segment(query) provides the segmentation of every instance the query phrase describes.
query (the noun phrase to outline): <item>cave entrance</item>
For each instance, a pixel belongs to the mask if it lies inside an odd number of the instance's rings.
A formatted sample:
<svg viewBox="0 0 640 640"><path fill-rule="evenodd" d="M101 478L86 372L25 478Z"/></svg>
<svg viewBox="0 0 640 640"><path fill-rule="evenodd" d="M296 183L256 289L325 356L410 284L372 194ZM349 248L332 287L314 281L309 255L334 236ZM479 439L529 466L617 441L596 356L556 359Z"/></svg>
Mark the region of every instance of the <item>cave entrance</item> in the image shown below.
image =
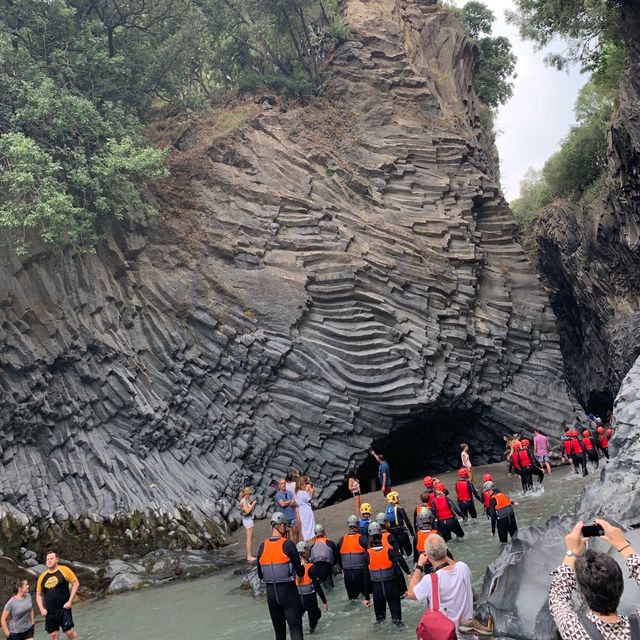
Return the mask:
<svg viewBox="0 0 640 640"><path fill-rule="evenodd" d="M469 445L472 464L476 466L500 461L505 449L502 435L510 433L506 427L481 424L476 413L469 411L439 411L418 414L398 420L389 436L374 441L372 448L378 453L382 453L389 463L392 482L393 486L431 474L456 469L461 466L460 455L461 451L460 444L465 442ZM357 473L363 491L369 491L377 479L378 465L374 458L369 455L359 468Z"/></svg>
<svg viewBox="0 0 640 640"><path fill-rule="evenodd" d="M590 393L587 404L586 411L588 413L592 413L597 416L601 417L604 423L608 411L612 410L614 398L612 393L608 391L595 391Z"/></svg>

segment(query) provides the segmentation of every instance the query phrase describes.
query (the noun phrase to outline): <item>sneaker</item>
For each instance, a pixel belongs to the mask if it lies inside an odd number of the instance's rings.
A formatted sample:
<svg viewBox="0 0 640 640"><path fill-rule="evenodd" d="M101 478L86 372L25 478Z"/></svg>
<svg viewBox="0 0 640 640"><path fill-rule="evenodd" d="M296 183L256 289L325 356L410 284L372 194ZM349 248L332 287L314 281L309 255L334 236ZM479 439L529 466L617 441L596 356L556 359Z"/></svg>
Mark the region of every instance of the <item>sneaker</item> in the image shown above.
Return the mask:
<svg viewBox="0 0 640 640"><path fill-rule="evenodd" d="M474 619L468 620L461 618L459 622L459 628L461 632L470 633L468 632L474 633L480 635L493 635L492 630L487 627L483 625L478 621Z"/></svg>

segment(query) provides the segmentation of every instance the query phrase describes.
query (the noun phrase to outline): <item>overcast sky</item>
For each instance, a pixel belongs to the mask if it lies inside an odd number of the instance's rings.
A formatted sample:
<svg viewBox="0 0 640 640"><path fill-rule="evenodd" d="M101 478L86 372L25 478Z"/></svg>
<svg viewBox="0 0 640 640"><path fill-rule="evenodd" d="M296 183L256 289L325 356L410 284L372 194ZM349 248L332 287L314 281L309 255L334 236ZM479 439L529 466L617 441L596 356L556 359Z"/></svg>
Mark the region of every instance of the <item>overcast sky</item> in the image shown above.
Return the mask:
<svg viewBox="0 0 640 640"><path fill-rule="evenodd" d="M496 124L498 133L497 144L500 156L502 187L508 201L519 196L519 183L529 167L541 168L546 160L557 150L559 143L574 122L573 107L579 90L587 80L587 76L581 74L575 69L568 74L546 66L544 62L545 51L535 51L531 42L521 40L516 27L507 24L504 15L505 9L514 9L513 0L483 0L495 14L497 18L492 35L504 35L508 37L518 58L517 77L514 82L514 95L508 103L500 108ZM455 0L456 6L463 6L467 0ZM562 45L558 44L553 50L562 50Z"/></svg>

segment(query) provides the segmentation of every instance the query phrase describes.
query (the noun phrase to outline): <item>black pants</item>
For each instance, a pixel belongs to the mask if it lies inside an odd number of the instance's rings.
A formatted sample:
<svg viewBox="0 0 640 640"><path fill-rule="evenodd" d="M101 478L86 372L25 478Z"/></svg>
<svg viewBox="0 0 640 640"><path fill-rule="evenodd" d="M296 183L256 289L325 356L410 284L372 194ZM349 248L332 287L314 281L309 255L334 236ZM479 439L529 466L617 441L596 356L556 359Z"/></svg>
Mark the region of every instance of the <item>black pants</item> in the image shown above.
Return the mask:
<svg viewBox="0 0 640 640"><path fill-rule="evenodd" d="M595 448L590 451L587 452L587 456L589 461L595 464L595 468L599 468L599 457L596 449Z"/></svg>
<svg viewBox="0 0 640 640"><path fill-rule="evenodd" d="M496 524L499 538L500 542L505 543L508 541L508 535L513 537L517 531L517 526L516 519L514 514L502 518L498 518Z"/></svg>
<svg viewBox="0 0 640 640"><path fill-rule="evenodd" d="M466 520L470 517L474 519L478 518L475 506L473 499L466 501L458 501L458 505L462 513L465 520Z"/></svg>
<svg viewBox="0 0 640 640"><path fill-rule="evenodd" d="M515 472L520 476L523 492L526 492L532 488L532 483L531 474L528 469L519 469Z"/></svg>
<svg viewBox="0 0 640 640"><path fill-rule="evenodd" d="M607 460L609 460L609 456L608 447L606 448L600 447Z"/></svg>
<svg viewBox="0 0 640 640"><path fill-rule="evenodd" d="M308 615L310 627L310 631L313 631L317 625L321 617L321 612L318 603L317 593L313 593L309 594L301 595L302 604L304 611L306 611Z"/></svg>
<svg viewBox="0 0 640 640"><path fill-rule="evenodd" d="M542 484L545 475L543 469L535 466L533 467L532 467L531 471L533 475L538 477L538 480L539 484Z"/></svg>
<svg viewBox="0 0 640 640"><path fill-rule="evenodd" d="M275 640L286 640L287 635L286 628L288 624L290 640L303 640L303 632L302 623L303 609L301 599L295 583L267 584L267 601L270 614L275 633Z"/></svg>
<svg viewBox="0 0 640 640"><path fill-rule="evenodd" d="M464 532L457 518L453 517L443 520L438 520L437 524L437 528L440 534L447 542L451 540L453 532L457 537L462 538L464 537Z"/></svg>
<svg viewBox="0 0 640 640"><path fill-rule="evenodd" d="M383 582L372 582L372 590L374 611L376 616L376 620L379 621L386 619L386 605L388 604L392 619L399 622L402 620L401 601L401 594L394 579Z"/></svg>
<svg viewBox="0 0 640 640"><path fill-rule="evenodd" d="M320 583L329 590L333 589L334 585L333 578L333 565L328 562L315 562L313 565L315 569L316 575Z"/></svg>
<svg viewBox="0 0 640 640"><path fill-rule="evenodd" d="M576 473L579 473L580 468L582 471L582 475L585 476L589 474L586 467L586 459L584 453L579 453L577 454L572 454L571 457Z"/></svg>
<svg viewBox="0 0 640 640"><path fill-rule="evenodd" d="M410 556L412 553L412 546L409 535L408 530L404 527L392 527L389 531L396 539L401 552L406 556Z"/></svg>
<svg viewBox="0 0 640 640"><path fill-rule="evenodd" d="M364 594L364 583L365 569L359 569L355 570L351 569L344 569L343 573L344 575L344 583L349 599L355 599Z"/></svg>

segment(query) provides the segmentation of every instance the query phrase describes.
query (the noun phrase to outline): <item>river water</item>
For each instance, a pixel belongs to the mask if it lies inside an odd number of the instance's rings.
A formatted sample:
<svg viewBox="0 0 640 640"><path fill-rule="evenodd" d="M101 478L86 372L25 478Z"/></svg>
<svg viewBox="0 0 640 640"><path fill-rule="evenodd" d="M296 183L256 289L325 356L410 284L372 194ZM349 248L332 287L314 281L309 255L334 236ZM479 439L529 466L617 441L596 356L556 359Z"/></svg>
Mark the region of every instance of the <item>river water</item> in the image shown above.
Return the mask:
<svg viewBox="0 0 640 640"><path fill-rule="evenodd" d="M265 601L255 598L239 588L240 579L230 568L199 579L107 598L76 607L74 611L78 633L83 640L172 640L191 637L221 640L267 640L274 637ZM578 478L568 467L559 468L545 478L544 489L524 497L518 490L519 479L507 477L505 463L475 469L477 487L482 483L477 481L485 471L491 472L500 488L520 503L516 510L519 527L529 524L542 525L552 514L571 513L582 488L598 476L593 474L587 479ZM388 621L380 625L374 625L374 613L359 603L349 602L339 577L335 589L328 594L330 611L324 614L314 636L329 640L362 640L390 635L398 639L415 639L415 629L424 609L422 604L403 600L404 629L397 629ZM490 523L480 514L478 520L465 525L465 539L450 543L455 559L464 561L471 567L475 591L479 593L486 567L499 553L501 546L497 539L490 536ZM344 516L352 510L348 501L317 512L331 539L337 540L343 532ZM397 487L409 512L421 489L421 481ZM374 513L385 505L379 492L367 497L374 505ZM449 488L454 484L455 474L440 474ZM266 530L260 522L256 528L258 535ZM305 616L305 631L309 625Z"/></svg>

